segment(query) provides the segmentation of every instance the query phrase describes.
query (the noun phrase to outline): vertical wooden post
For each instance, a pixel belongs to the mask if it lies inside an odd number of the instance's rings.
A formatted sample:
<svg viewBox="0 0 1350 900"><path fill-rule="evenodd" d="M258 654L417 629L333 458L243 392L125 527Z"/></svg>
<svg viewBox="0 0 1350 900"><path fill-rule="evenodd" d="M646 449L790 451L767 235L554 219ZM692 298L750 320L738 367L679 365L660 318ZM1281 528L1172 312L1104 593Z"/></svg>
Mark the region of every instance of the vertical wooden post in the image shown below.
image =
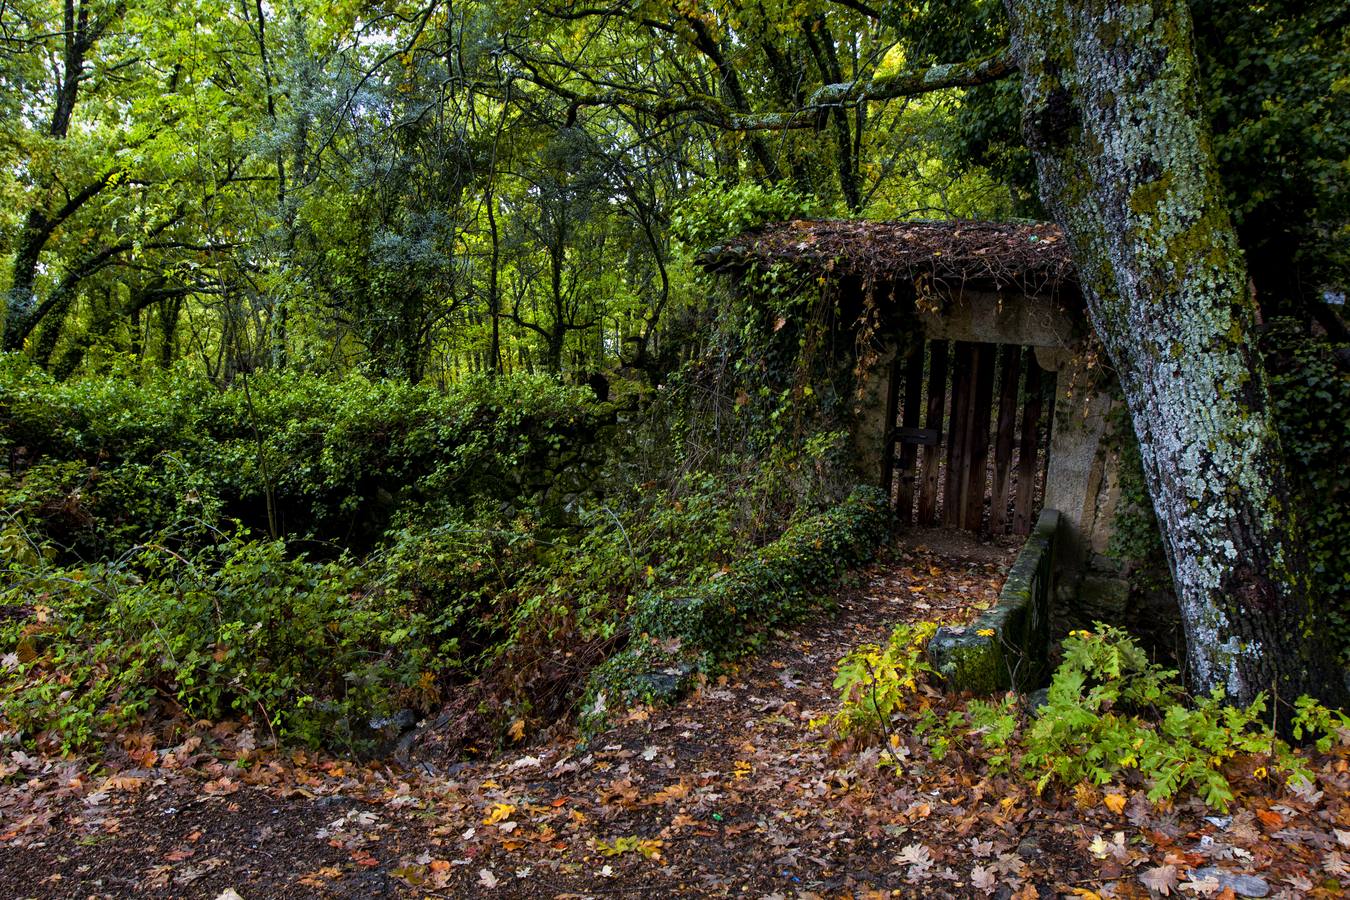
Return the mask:
<svg viewBox="0 0 1350 900"><path fill-rule="evenodd" d="M897 408L903 359L898 351L890 364L886 392L886 409L882 438L881 487L889 503L894 498L895 433L897 422Z"/></svg>
<svg viewBox="0 0 1350 900"><path fill-rule="evenodd" d="M945 340L929 342L929 375L925 427L941 436L947 395L948 357L948 344ZM936 509L939 486L938 482L941 459L941 439L935 444L923 446L919 486L917 520L920 525L936 525Z"/></svg>
<svg viewBox="0 0 1350 900"><path fill-rule="evenodd" d="M982 526L984 502L988 480L988 463L996 344L981 343L976 346L974 391L971 405L967 449L967 479L963 499L963 528L978 532Z"/></svg>
<svg viewBox="0 0 1350 900"><path fill-rule="evenodd" d="M967 467L969 460L969 442L976 359L975 344L959 341L955 343L953 366L952 403L948 434L948 449L944 496L943 523L950 527L960 527L963 519Z"/></svg>
<svg viewBox="0 0 1350 900"><path fill-rule="evenodd" d="M923 384L924 358L924 345L920 342L912 347L906 366L904 399L901 414L903 428L912 430L918 427L920 420L920 407ZM896 511L900 522L909 524L913 512L917 474L916 469L917 447L912 438L901 442L899 452L899 481L896 504Z"/></svg>
<svg viewBox="0 0 1350 900"><path fill-rule="evenodd" d="M1028 356L1025 378L1025 397L1017 473L1016 497L1014 508L1013 529L1016 534L1029 534L1031 529L1037 467L1038 437L1042 402L1041 395L1041 370L1033 355Z"/></svg>
<svg viewBox="0 0 1350 900"><path fill-rule="evenodd" d="M994 534L1002 534L1007 531L1009 519L1009 478L1015 437L1021 364L1022 347L1004 344L1002 351L998 424L995 440L995 460L991 492L991 529Z"/></svg>

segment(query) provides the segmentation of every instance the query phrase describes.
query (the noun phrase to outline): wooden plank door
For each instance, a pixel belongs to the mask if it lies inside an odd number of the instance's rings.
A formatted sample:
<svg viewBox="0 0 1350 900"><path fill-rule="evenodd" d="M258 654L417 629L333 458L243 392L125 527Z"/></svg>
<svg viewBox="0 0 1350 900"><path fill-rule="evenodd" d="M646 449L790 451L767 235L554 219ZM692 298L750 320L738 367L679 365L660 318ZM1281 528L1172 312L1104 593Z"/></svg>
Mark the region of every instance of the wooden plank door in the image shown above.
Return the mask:
<svg viewBox="0 0 1350 900"><path fill-rule="evenodd" d="M1044 381L1031 348L987 343L928 341L893 363L887 412L888 430L883 476L899 521L927 526L939 524L979 532L1029 534L1041 493L1048 435L1042 416Z"/></svg>

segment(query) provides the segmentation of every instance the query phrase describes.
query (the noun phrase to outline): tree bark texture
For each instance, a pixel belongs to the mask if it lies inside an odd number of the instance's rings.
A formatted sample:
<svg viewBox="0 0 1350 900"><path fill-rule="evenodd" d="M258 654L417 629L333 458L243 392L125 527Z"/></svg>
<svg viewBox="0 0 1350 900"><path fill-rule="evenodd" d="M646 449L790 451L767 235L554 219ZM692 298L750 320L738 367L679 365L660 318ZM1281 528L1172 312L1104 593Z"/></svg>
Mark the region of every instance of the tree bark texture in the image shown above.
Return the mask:
<svg viewBox="0 0 1350 900"><path fill-rule="evenodd" d="M1248 291L1246 268L1219 184L1201 107L1188 8L1182 0L1005 0L1012 23L1013 52L1022 75L1024 134L1037 162L1042 199L1071 242L1091 319L1118 374L1130 409L1175 582L1188 644L1188 664L1193 687L1223 687L1231 701L1247 703L1262 689L1288 702L1305 693L1339 701L1345 691L1341 674L1318 632L1263 367L1253 339L1255 304Z"/></svg>

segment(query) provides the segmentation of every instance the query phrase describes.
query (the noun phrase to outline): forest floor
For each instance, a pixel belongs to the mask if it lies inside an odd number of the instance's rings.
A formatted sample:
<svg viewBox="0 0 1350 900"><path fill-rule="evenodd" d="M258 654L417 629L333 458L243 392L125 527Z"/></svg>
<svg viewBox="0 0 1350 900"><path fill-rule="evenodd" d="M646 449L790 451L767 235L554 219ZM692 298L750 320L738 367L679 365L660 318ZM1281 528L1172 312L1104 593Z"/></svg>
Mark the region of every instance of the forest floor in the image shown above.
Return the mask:
<svg viewBox="0 0 1350 900"><path fill-rule="evenodd" d="M562 739L505 753L496 759L417 772L311 754L262 750L253 731L229 724L203 730L176 747L154 747L152 735L127 735L122 748L99 760L42 758L11 749L0 756L0 896L13 897L596 897L626 896L877 897L1334 896L1350 834L1345 759L1324 762L1316 792L1248 796L1222 817L1191 801L1159 810L1135 790L1105 796L1090 789L1036 797L1019 777L984 777L961 767L911 759L903 776L876 766L878 751L834 754L808 723L837 709L833 665L862 642L882 642L898 621L966 621L995 598L1010 552L949 540L932 548L898 549L838 595L837 606L772 639L760 654L672 708L637 710L585 747Z"/></svg>

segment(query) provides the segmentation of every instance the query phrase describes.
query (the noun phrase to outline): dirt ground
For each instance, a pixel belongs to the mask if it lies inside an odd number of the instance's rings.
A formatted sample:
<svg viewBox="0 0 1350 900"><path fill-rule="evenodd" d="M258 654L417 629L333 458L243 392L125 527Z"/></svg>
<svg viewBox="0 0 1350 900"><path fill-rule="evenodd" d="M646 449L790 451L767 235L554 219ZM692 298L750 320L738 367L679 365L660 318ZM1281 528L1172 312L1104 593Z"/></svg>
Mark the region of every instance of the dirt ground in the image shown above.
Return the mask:
<svg viewBox="0 0 1350 900"><path fill-rule="evenodd" d="M793 630L776 634L760 654L671 708L637 710L586 746L562 738L470 764L448 760L419 772L308 754L258 750L248 730L217 726L175 747L154 748L147 736L130 736L118 752L102 760L37 758L12 749L0 754L0 897L32 897L292 897L817 897L1150 896L1149 883L1199 896L1234 896L1230 883L1196 877L1207 866L1307 872L1293 883L1266 873L1269 896L1339 895L1326 886L1338 863L1345 771L1327 770L1318 796L1207 819L1203 808L1145 809L1141 793L1115 811L1091 796L1034 797L1021 779L975 776L956 768L911 760L903 776L877 767L878 753L833 753L810 722L836 709L833 666L850 648L884 640L896 621L966 621L995 598L1013 550L965 547L946 539L940 549L895 550L838 594L836 602Z"/></svg>

